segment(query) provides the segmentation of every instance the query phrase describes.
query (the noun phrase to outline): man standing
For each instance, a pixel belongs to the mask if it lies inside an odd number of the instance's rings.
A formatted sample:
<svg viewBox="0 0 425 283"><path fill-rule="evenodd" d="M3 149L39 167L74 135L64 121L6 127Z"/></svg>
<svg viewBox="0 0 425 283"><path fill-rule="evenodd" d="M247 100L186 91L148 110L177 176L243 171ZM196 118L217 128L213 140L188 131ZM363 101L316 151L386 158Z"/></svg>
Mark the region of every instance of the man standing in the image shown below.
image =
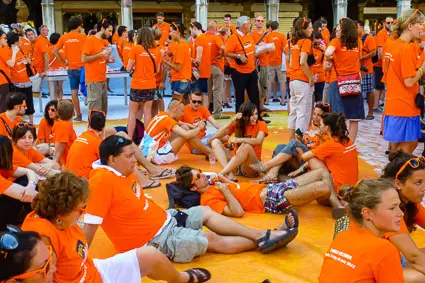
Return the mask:
<svg viewBox="0 0 425 283"><path fill-rule="evenodd" d="M72 17L69 21L68 26L70 31L62 36L60 38L54 50L53 49L53 53L57 59L68 67L68 76L72 95L72 99L77 116L74 120L77 121L82 121L82 117L78 95L79 86L80 84L81 70L83 66L82 57L82 52L84 43L86 39L86 35L83 33L81 33L82 26L82 22L81 18L77 17ZM58 52L64 47L66 51L66 61Z"/></svg>
<svg viewBox="0 0 425 283"><path fill-rule="evenodd" d="M84 63L86 76L86 81L88 92L87 102L89 110L97 110L107 113L108 108L107 93L106 70L107 63L113 62L114 59L111 53L111 49L107 40L112 34L112 24L107 20L103 20L97 24L97 33L94 35L87 38L84 44L82 54L82 62Z"/></svg>
<svg viewBox="0 0 425 283"><path fill-rule="evenodd" d="M116 44L117 49L119 57L120 57L122 62L124 63L123 54L124 44L128 39L128 28L125 26L119 26L117 32L119 37Z"/></svg>
<svg viewBox="0 0 425 283"><path fill-rule="evenodd" d="M42 79L44 76L45 72L47 72L49 67L49 61L48 48L50 44L49 39L47 38L49 31L48 27L45 25L40 26L40 34L37 38L34 44L32 63L37 72L39 76L34 76L30 78L32 83L32 90L35 97L37 97L40 95L42 87Z"/></svg>
<svg viewBox="0 0 425 283"><path fill-rule="evenodd" d="M282 64L282 60L284 49L287 44L286 36L278 32L279 24L277 21L271 21L271 32L269 35L269 41L275 44L275 49L273 52L269 52L269 57L270 65L268 69L268 76L267 97L270 97L273 82L277 79L280 85L280 89L282 104L284 103L286 92L286 72L281 70ZM275 98L276 99L272 100L277 102L277 92L274 93Z"/></svg>
<svg viewBox="0 0 425 283"><path fill-rule="evenodd" d="M165 22L164 19L164 13L162 12L157 12L156 15L157 24L154 25L154 27L156 27L160 28L161 32L161 38L159 41L160 45L165 46L165 43L168 41L170 33L170 24Z"/></svg>
<svg viewBox="0 0 425 283"><path fill-rule="evenodd" d="M227 34L231 35L237 32L235 27L231 25L231 18L232 18L230 14L225 14L224 17L224 25L220 26L219 29L220 29L225 26Z"/></svg>
<svg viewBox="0 0 425 283"><path fill-rule="evenodd" d="M376 55L376 44L374 38L370 35L365 33L364 28L364 22L360 21L356 21L357 25L358 36L362 41L361 63L362 79L362 92L367 93L368 113L366 120L374 120L373 110L375 101L374 96L374 85L372 57Z"/></svg>
<svg viewBox="0 0 425 283"><path fill-rule="evenodd" d="M25 33L25 37L20 37L20 40L22 45L21 49L26 57L28 58L32 58L33 54L33 46L37 38L35 34L33 29L28 29L23 33Z"/></svg>

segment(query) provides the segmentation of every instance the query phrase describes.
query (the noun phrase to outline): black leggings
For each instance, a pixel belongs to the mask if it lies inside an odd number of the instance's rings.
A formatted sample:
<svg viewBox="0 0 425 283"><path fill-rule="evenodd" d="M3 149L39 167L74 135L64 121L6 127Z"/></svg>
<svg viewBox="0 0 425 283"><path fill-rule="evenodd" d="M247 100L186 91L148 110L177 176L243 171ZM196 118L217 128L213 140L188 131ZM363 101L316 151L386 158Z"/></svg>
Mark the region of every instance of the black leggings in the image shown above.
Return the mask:
<svg viewBox="0 0 425 283"><path fill-rule="evenodd" d="M257 106L258 113L260 117L260 105L258 83L258 77L256 69L252 73L246 74L241 73L233 69L232 74L232 79L235 91L236 107L236 112L238 112L240 107L244 102L244 98L245 90L247 91L250 101Z"/></svg>

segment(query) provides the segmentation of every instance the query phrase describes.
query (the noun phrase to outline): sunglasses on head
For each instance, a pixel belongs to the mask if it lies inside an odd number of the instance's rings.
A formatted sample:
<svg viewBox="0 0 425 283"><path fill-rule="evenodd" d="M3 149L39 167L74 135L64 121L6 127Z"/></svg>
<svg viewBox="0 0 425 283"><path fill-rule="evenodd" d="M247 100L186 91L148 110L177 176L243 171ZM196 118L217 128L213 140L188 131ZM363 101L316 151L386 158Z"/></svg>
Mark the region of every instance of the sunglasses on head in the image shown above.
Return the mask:
<svg viewBox="0 0 425 283"><path fill-rule="evenodd" d="M0 235L0 254L2 254L4 259L6 259L8 255L9 252L14 250L18 248L19 244L19 243L14 233L18 233L22 231L20 229L16 227L11 225L7 225L7 231L1 234Z"/></svg>
<svg viewBox="0 0 425 283"><path fill-rule="evenodd" d="M399 169L396 175L395 179L398 180L398 176L404 171L407 166L409 166L414 169L419 167L420 163L420 162L425 163L425 158L424 156L420 156L416 158L412 158L405 162L403 166Z"/></svg>
<svg viewBox="0 0 425 283"><path fill-rule="evenodd" d="M420 10L416 9L412 15L411 15L407 21L408 24L415 16L415 15L419 13L420 15L424 15L423 14Z"/></svg>
<svg viewBox="0 0 425 283"><path fill-rule="evenodd" d="M176 28L176 31L180 30L179 29L176 23L174 22L173 22L170 24Z"/></svg>
<svg viewBox="0 0 425 283"><path fill-rule="evenodd" d="M28 127L29 128L35 128L35 125L31 123L23 122L21 122L17 124L17 127L20 128Z"/></svg>
<svg viewBox="0 0 425 283"><path fill-rule="evenodd" d="M202 175L202 170L200 169L199 168L197 174L193 176L192 184L198 180L201 179Z"/></svg>
<svg viewBox="0 0 425 283"><path fill-rule="evenodd" d="M51 267L52 261L52 247L50 246L46 246L48 249L50 253L50 255L48 259L43 267L37 270L31 271L14 277L11 279L23 280L34 276L38 274L43 274L43 277L46 278Z"/></svg>

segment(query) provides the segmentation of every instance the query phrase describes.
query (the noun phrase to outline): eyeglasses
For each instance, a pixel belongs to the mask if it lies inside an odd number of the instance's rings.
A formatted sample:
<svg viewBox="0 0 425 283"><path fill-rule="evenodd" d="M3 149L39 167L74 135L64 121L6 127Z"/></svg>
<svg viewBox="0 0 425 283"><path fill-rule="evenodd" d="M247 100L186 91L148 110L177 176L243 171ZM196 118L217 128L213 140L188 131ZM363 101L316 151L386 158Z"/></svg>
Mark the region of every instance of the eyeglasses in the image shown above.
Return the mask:
<svg viewBox="0 0 425 283"><path fill-rule="evenodd" d="M23 122L21 122L17 124L17 127L20 128L28 127L29 128L35 128L35 125L31 123Z"/></svg>
<svg viewBox="0 0 425 283"><path fill-rule="evenodd" d="M398 171L396 175L395 180L398 180L398 176L402 173L407 166L409 166L414 169L419 167L420 163L420 162L425 163L425 157L421 156L417 157L419 158L414 158L410 159L404 163L404 164Z"/></svg>
<svg viewBox="0 0 425 283"><path fill-rule="evenodd" d="M9 252L14 250L18 248L19 244L17 239L15 235L12 233L18 233L22 231L20 229L16 227L11 225L7 225L7 229L8 231L1 234L0 239L0 253L3 254L3 258L6 259L8 255Z"/></svg>
<svg viewBox="0 0 425 283"><path fill-rule="evenodd" d="M192 100L190 101L194 104L197 104L202 105L203 101L202 103L202 100Z"/></svg>
<svg viewBox="0 0 425 283"><path fill-rule="evenodd" d="M34 276L38 274L43 274L44 278L46 278L51 267L52 259L52 247L50 246L45 246L49 249L50 255L44 266L40 269L32 271L16 276L10 279L21 279L21 280L29 278Z"/></svg>
<svg viewBox="0 0 425 283"><path fill-rule="evenodd" d="M56 112L56 109L54 108L50 108L49 107L48 112L54 112L52 113Z"/></svg>
<svg viewBox="0 0 425 283"><path fill-rule="evenodd" d="M86 212L86 207L82 208L80 207L75 208L73 211L76 211L80 213L81 214L85 214Z"/></svg>
<svg viewBox="0 0 425 283"><path fill-rule="evenodd" d="M392 22L386 22L386 24L390 25L394 23Z"/></svg>
<svg viewBox="0 0 425 283"><path fill-rule="evenodd" d="M201 179L202 175L202 170L200 169L198 169L198 171L196 175L194 176L193 177L192 184L198 180Z"/></svg>

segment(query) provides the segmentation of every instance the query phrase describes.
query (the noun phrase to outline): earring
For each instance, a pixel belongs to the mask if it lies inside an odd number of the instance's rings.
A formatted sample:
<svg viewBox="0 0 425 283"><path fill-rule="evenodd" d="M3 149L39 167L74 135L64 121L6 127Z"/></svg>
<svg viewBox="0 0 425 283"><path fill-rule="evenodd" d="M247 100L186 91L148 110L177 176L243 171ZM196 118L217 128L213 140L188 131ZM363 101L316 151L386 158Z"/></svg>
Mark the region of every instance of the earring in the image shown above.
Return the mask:
<svg viewBox="0 0 425 283"><path fill-rule="evenodd" d="M57 225L62 225L63 222L59 217L56 221Z"/></svg>

